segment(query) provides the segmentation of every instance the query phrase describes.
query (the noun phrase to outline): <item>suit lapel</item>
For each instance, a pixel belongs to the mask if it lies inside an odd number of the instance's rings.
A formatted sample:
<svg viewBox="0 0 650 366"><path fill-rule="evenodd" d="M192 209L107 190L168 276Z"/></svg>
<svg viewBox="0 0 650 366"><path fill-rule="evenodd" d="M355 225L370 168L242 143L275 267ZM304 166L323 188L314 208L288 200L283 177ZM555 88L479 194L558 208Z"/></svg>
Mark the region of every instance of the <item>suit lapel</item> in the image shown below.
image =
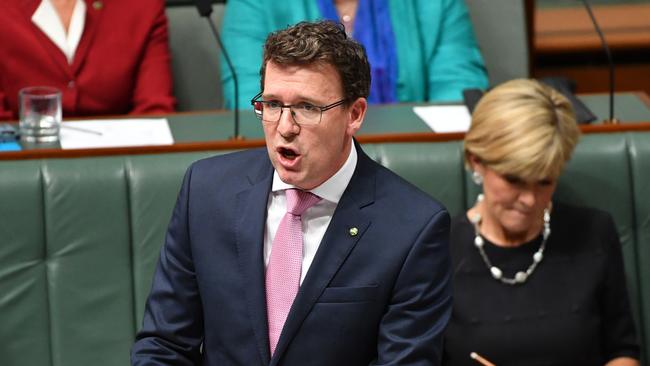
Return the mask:
<svg viewBox="0 0 650 366"><path fill-rule="evenodd" d="M104 12L104 1L86 1L86 16L83 33L73 59L72 65L69 65L65 56L57 46L35 25L31 22L31 18L40 3L38 0L23 0L21 4L21 9L26 16L27 20L31 24L40 43L50 55L52 60L58 65L69 79L74 79L73 75L76 75L83 64L91 44L92 44Z"/></svg>
<svg viewBox="0 0 650 366"><path fill-rule="evenodd" d="M302 323L322 293L354 247L361 238L371 223L370 219L363 213L363 208L373 203L375 195L375 169L372 161L357 144L357 150L359 157L354 174L337 207L303 283L300 288L286 321L274 355L271 361L271 366L276 365L296 334ZM353 228L357 228L357 235L352 235L349 231Z"/></svg>
<svg viewBox="0 0 650 366"><path fill-rule="evenodd" d="M261 169L259 175L249 177L250 186L238 193L236 198L237 222L235 230L239 264L245 281L244 286L249 312L262 363L268 364L270 357L268 334L268 328L265 293L263 249L264 241L264 230L269 192L271 187L273 169L267 160L265 168Z"/></svg>
<svg viewBox="0 0 650 366"><path fill-rule="evenodd" d="M55 64L61 71L67 79L72 79L72 74L65 55L49 38L41 29L32 22L31 18L40 4L40 0L23 0L20 4L20 9L25 17L25 20L33 30L32 34L33 34L39 44L49 56L49 61Z"/></svg>
<svg viewBox="0 0 650 366"><path fill-rule="evenodd" d="M73 75L76 75L83 64L86 58L89 49L97 32L99 24L103 17L102 15L105 11L103 10L106 5L104 1L86 1L86 16L83 33L74 55L73 61L71 66Z"/></svg>

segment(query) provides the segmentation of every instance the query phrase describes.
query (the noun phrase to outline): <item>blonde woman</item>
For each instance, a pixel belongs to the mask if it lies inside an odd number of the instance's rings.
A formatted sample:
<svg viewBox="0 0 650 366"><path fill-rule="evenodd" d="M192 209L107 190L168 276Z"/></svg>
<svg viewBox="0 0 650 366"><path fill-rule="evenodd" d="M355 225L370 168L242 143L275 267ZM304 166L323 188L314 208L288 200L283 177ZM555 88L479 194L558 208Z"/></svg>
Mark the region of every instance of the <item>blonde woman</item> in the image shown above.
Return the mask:
<svg viewBox="0 0 650 366"><path fill-rule="evenodd" d="M497 87L485 95L478 104L464 142L466 163L476 183L482 185L483 193L467 212L453 220L450 240L454 272L454 305L452 318L446 334L444 365L477 365L468 355L476 352L497 365L638 365L639 350L627 294L619 239L612 218L604 212L552 202L558 178L580 137L573 110L567 99L551 88L532 80L513 80Z"/></svg>

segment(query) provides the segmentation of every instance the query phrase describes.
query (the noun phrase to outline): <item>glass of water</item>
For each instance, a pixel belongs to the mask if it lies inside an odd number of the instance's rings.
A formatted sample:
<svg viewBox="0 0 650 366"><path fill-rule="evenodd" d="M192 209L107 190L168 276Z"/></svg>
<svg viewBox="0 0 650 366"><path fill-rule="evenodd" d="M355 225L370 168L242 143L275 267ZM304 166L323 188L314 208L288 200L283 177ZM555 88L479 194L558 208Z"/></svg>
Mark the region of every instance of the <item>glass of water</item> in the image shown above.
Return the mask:
<svg viewBox="0 0 650 366"><path fill-rule="evenodd" d="M19 124L21 139L27 142L54 142L58 141L60 128L62 117L61 93L58 89L51 87L39 86L23 88L19 92L19 101L20 105Z"/></svg>

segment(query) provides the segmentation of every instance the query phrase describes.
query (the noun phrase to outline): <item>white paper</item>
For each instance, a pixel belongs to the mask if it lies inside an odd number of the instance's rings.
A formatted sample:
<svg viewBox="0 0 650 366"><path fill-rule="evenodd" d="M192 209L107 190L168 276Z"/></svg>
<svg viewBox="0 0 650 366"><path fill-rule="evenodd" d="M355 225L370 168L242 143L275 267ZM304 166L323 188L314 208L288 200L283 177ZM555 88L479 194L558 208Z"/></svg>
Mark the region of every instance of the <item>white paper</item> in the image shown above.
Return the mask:
<svg viewBox="0 0 650 366"><path fill-rule="evenodd" d="M471 121L471 116L466 106L460 105L448 105L444 106L438 105L432 106L418 106L413 108L414 112L435 132L439 133L452 132L466 132L469 128Z"/></svg>
<svg viewBox="0 0 650 366"><path fill-rule="evenodd" d="M171 145L174 141L166 118L160 119L129 119L70 121L61 123L60 144L63 149L97 148L160 145Z"/></svg>

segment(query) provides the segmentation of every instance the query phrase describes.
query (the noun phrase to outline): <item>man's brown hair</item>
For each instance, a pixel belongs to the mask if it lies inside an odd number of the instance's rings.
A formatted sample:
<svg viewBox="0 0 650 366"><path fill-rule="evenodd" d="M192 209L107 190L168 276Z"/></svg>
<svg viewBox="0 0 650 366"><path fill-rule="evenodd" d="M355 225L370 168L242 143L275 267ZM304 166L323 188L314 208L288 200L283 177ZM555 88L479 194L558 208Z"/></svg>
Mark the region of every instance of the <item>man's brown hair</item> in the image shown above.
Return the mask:
<svg viewBox="0 0 650 366"><path fill-rule="evenodd" d="M346 35L343 25L330 21L318 21L316 22L301 22L293 26L272 33L267 37L264 47L263 62L260 70L261 80L261 91L264 87L266 65L270 61L279 66L296 66L323 63L332 65L338 72L341 79L344 97L349 103L360 97L367 98L369 93L370 83L370 66L363 46Z"/></svg>

